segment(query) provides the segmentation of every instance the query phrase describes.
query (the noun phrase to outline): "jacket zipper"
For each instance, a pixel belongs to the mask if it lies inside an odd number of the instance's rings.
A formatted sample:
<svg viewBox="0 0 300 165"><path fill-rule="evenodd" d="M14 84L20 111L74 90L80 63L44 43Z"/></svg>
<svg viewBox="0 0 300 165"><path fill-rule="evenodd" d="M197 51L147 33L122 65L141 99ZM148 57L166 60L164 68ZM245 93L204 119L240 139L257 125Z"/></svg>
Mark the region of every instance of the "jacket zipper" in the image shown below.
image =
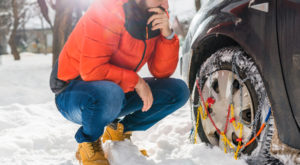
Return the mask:
<svg viewBox="0 0 300 165"><path fill-rule="evenodd" d="M145 39L143 41L145 46L144 51L142 57L142 58L137 66L134 71L136 72L139 67L144 59L147 47L146 39L147 41L148 39L148 28L146 25L146 30Z"/></svg>

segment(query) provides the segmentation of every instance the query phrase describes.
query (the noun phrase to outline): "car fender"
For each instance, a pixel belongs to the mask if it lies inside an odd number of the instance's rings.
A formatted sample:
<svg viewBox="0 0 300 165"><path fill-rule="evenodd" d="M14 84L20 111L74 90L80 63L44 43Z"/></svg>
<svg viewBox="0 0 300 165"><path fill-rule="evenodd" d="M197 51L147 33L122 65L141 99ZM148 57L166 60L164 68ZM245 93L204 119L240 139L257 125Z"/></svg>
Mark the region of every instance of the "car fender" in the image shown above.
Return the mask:
<svg viewBox="0 0 300 165"><path fill-rule="evenodd" d="M252 4L250 0L243 0L227 5L225 1L212 1L213 5L208 8L201 9L194 18L192 22L183 47L182 52L181 70L185 81L189 84L190 89L194 81L195 68L200 66L201 62L203 62L206 52L203 53L204 47L213 45L212 48L220 48L227 45L224 43L217 43L220 45L214 45L213 41L218 41L218 38L225 38L229 41L240 46L255 62L262 76L266 90L268 94L272 107L276 125L279 135L279 139L284 143L293 148L300 149L300 145L299 141L300 133L298 126L294 118L288 99L283 77L283 74L280 62L277 38L276 25L276 1L269 0L270 9L268 13L259 12L248 7ZM198 47L209 40L212 40L212 42L203 46ZM195 60L200 58L202 60L195 62Z"/></svg>

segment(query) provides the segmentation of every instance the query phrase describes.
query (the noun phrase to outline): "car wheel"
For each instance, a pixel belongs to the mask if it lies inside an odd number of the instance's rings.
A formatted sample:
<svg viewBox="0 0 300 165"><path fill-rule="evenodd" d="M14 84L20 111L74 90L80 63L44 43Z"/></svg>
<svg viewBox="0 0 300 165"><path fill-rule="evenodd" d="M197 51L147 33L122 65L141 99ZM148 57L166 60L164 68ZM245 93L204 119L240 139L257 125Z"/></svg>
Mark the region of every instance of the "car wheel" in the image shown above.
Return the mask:
<svg viewBox="0 0 300 165"><path fill-rule="evenodd" d="M235 152L238 146L243 146L256 135L259 130L262 123L267 116L270 106L261 75L252 59L241 49L237 47L226 47L217 51L202 63L198 71L194 85L191 100L193 113L192 113L195 129L195 137L201 139L201 141L213 146L218 146L223 150ZM269 151L274 129L274 118L271 116L267 125L260 135L252 143L246 147L241 148L240 154L250 155L250 159L248 159L248 163L260 161L261 163L268 164L267 162L276 162L280 164L279 160L271 156ZM230 144L225 142L223 132Z"/></svg>

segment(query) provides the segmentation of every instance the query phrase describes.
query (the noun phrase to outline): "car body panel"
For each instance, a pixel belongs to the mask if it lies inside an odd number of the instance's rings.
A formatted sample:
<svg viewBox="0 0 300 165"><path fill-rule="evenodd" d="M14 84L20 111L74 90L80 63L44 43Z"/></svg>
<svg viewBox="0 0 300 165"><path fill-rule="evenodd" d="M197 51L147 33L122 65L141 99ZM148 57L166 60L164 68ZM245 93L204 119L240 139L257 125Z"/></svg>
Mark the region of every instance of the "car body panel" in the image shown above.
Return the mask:
<svg viewBox="0 0 300 165"><path fill-rule="evenodd" d="M281 62L283 70L283 73L286 85L286 89L288 94L289 101L293 111L294 116L299 128L300 124L300 105L299 101L300 91L300 33L299 35L300 29L300 0L282 0L278 2L278 13L277 15L278 19L277 23L278 31L278 38Z"/></svg>
<svg viewBox="0 0 300 165"><path fill-rule="evenodd" d="M250 55L254 60L259 69L260 72L263 76L263 80L271 103L280 140L286 144L294 148L300 149L300 145L299 141L300 133L299 129L290 106L285 86L278 47L276 25L276 0L257 0L253 1L247 0L215 0L213 1L209 1L209 5L203 3L202 7L196 15L192 22L183 47L181 64L182 70L182 75L185 81L190 84L194 75L190 75L193 68L193 59L197 56L204 56L204 54L195 53L200 45L205 42L208 38L222 36L230 37ZM268 4L268 12L252 8L253 5Z"/></svg>

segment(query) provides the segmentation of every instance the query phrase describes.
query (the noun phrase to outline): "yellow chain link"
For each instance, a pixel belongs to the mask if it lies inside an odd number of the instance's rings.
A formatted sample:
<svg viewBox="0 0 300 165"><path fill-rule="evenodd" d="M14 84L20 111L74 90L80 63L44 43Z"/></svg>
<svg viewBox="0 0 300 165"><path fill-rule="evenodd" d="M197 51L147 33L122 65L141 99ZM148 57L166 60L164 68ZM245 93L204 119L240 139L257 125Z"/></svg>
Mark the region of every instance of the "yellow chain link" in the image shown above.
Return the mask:
<svg viewBox="0 0 300 165"><path fill-rule="evenodd" d="M234 157L237 161L239 151L241 147L242 141L239 141L235 154ZM243 138L242 137L243 125L241 124L239 135L239 139Z"/></svg>
<svg viewBox="0 0 300 165"><path fill-rule="evenodd" d="M195 145L197 142L197 138L199 123L199 121L200 115L202 120L207 120L207 115L206 110L204 114L203 113L203 109L201 105L197 108L197 117L195 133L194 140ZM235 149L234 145L231 143L224 133L223 131L221 134L221 139L224 144L224 152L227 153L227 146L228 146L233 150ZM242 138L243 124L239 122L235 122L235 120L233 120L232 123L233 126L236 131L239 130L239 138ZM235 152L234 157L236 159L238 158L238 154L240 149L241 149L241 145L242 141L239 141L238 145ZM234 118L234 108L232 103L231 106L231 118ZM208 103L206 103L206 106L208 106Z"/></svg>
<svg viewBox="0 0 300 165"><path fill-rule="evenodd" d="M201 105L198 107L198 111L199 111L201 115L201 119L204 120L208 119L207 118L207 112L205 111L203 115L203 109ZM206 107L208 107L208 105L206 102Z"/></svg>
<svg viewBox="0 0 300 165"><path fill-rule="evenodd" d="M197 118L195 131L194 138L194 144L198 143L197 142L198 126L199 126L199 112L202 113L198 110L202 108L201 107L200 105L197 110Z"/></svg>
<svg viewBox="0 0 300 165"><path fill-rule="evenodd" d="M221 134L222 138L223 143L224 141L224 145L226 142L226 146L228 144L231 149L235 149L235 148L232 143L231 143L223 132Z"/></svg>
<svg viewBox="0 0 300 165"><path fill-rule="evenodd" d="M202 120L206 120L207 119L207 115L206 110L203 115L203 109L201 105L197 108L197 117L196 126L194 138L194 144L198 143L197 142L197 138L199 123L199 119L201 115L201 117ZM208 103L206 103L206 106L208 106ZM200 115L199 114L200 112Z"/></svg>

